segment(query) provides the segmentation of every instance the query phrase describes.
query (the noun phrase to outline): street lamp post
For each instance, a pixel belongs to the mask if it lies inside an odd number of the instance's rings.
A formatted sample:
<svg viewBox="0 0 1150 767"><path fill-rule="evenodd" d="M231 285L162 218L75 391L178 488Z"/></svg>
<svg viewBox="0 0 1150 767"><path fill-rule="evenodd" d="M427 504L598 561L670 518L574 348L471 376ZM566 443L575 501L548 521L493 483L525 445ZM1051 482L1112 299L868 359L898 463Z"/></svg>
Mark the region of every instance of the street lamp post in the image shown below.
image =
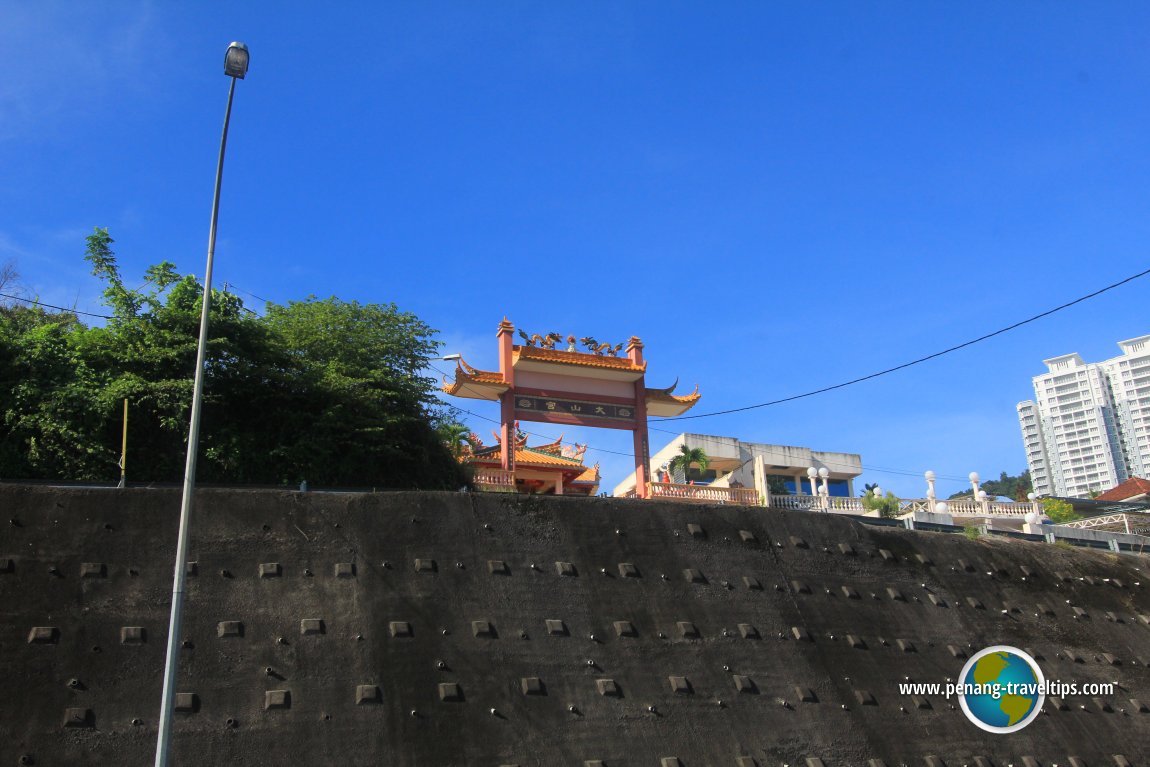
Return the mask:
<svg viewBox="0 0 1150 767"><path fill-rule="evenodd" d="M933 513L936 509L936 492L935 487L936 475L933 470L927 470L924 475L927 485L927 500L928 510Z"/></svg>
<svg viewBox="0 0 1150 767"><path fill-rule="evenodd" d="M212 272L224 159L233 98L237 79L244 79L249 65L249 54L246 44L234 42L229 45L225 57L225 73L231 80L220 146L214 190L205 275L192 403L173 583L172 601L155 763L156 767L167 767L170 744L172 711L175 696L184 590L186 574L187 538L194 491L203 393L203 381L211 299Z"/></svg>

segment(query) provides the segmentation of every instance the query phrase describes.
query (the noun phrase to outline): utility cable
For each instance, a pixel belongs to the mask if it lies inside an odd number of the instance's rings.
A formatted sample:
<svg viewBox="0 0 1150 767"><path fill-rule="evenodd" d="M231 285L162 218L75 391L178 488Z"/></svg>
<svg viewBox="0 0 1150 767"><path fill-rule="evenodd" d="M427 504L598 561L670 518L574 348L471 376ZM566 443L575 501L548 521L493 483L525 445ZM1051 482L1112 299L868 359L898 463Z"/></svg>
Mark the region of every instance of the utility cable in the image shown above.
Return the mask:
<svg viewBox="0 0 1150 767"><path fill-rule="evenodd" d="M77 315L82 315L106 319L115 319L111 316L81 311L74 309L69 309L35 300L7 294L0 293L0 297L27 303Z"/></svg>
<svg viewBox="0 0 1150 767"><path fill-rule="evenodd" d="M241 288L231 282L225 282L224 284L229 288L249 296L266 304L272 302L255 294Z"/></svg>
<svg viewBox="0 0 1150 767"><path fill-rule="evenodd" d="M914 471L910 469L897 469L875 466L865 466L864 471L872 471L876 474L888 474L911 477L922 477L921 471ZM456 405L450 405L460 412L497 425L501 423L498 419L474 413ZM587 449L613 455L620 455L624 458L634 458L634 455L591 445L587 445ZM955 482L966 482L966 477L953 476L942 474L937 474L938 480L949 480ZM548 435L543 435L536 431L519 430L524 434L543 439L555 439ZM707 442L719 444L717 439L703 435L692 435L692 437ZM675 435L681 432L650 428L654 431L660 431ZM428 366L441 375L447 375L444 371L434 366ZM829 467L834 467L836 463L823 461ZM855 467L843 465L837 468L850 469Z"/></svg>
<svg viewBox="0 0 1150 767"><path fill-rule="evenodd" d="M456 406L452 406L462 412L485 421L500 425L501 423L499 420L487 417ZM633 457L632 453L625 453L589 446L588 444L587 449L605 453L627 457ZM554 437L522 429L518 430L524 434L554 441ZM570 444L574 445L578 443L571 442Z"/></svg>
<svg viewBox="0 0 1150 767"><path fill-rule="evenodd" d="M501 425L501 421L470 411L453 404L446 403L451 407L476 418L496 424ZM587 449L609 454L627 457L633 457L631 453L625 453L589 446L588 444ZM519 429L522 433L533 436L554 441L555 438L535 432ZM429 367L442 375L446 377L447 373L430 364ZM576 445L572 442L568 444Z"/></svg>
<svg viewBox="0 0 1150 767"><path fill-rule="evenodd" d="M1100 295L1150 273L1149 268L1098 290L1046 311L974 339L893 367L837 384L799 394L762 403L700 414L661 418L656 422L665 422L704 418L747 411L789 402L840 389L899 371L965 348L1005 333Z"/></svg>
<svg viewBox="0 0 1150 767"><path fill-rule="evenodd" d="M863 471L906 476L921 477L923 472L913 470L871 466L864 466ZM712 436L690 433L692 442L703 442L715 444L730 444L724 440ZM837 463L820 459L820 463L832 469L836 467L845 470L853 469L853 465ZM940 479L966 482L968 478L951 475L936 474L936 478ZM649 425L649 430L675 435L681 434L683 432L661 429Z"/></svg>

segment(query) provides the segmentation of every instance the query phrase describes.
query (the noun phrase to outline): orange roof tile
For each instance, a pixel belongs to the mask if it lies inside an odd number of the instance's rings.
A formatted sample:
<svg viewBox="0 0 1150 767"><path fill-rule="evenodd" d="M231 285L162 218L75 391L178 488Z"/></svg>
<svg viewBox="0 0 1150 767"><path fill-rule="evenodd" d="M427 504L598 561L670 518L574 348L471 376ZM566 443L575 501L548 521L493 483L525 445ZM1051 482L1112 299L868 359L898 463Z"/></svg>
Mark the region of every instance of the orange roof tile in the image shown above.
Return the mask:
<svg viewBox="0 0 1150 767"><path fill-rule="evenodd" d="M561 455L562 447L563 434L561 434L558 439L553 442L546 445L537 445L530 448L532 450L546 453L554 455Z"/></svg>
<svg viewBox="0 0 1150 767"><path fill-rule="evenodd" d="M701 397L697 386L692 394L682 395L671 394L678 382L665 389L646 388L645 392L648 414L656 416L675 416L680 415L694 406Z"/></svg>
<svg viewBox="0 0 1150 767"><path fill-rule="evenodd" d="M516 465L551 466L569 469L583 469L581 462L558 455L537 452L533 449L516 449L515 458Z"/></svg>
<svg viewBox="0 0 1150 767"><path fill-rule="evenodd" d="M588 483L598 483L600 478L599 471L599 465L597 464L594 466L589 468L573 480L573 482Z"/></svg>
<svg viewBox="0 0 1150 767"><path fill-rule="evenodd" d="M524 346L512 346L513 364L520 359L540 361L636 372L643 372L646 368L646 361L640 366L634 365L628 357L616 357L579 352Z"/></svg>
<svg viewBox="0 0 1150 767"><path fill-rule="evenodd" d="M645 391L647 402L658 402L688 404L692 405L700 399L701 395L697 386L695 391L687 395L674 395L665 390L648 388Z"/></svg>
<svg viewBox="0 0 1150 767"><path fill-rule="evenodd" d="M1132 477L1115 487L1099 495L1095 500L1110 501L1122 501L1137 496L1150 494L1150 481L1137 477Z"/></svg>
<svg viewBox="0 0 1150 767"><path fill-rule="evenodd" d="M541 452L539 448L529 447L516 447L515 452L515 465L568 469L583 472L585 467L579 460L548 452ZM496 463L500 461L502 454L501 446L497 445L467 457L468 462L481 463Z"/></svg>
<svg viewBox="0 0 1150 767"><path fill-rule="evenodd" d="M503 379L502 373L497 371L485 371L474 368L461 359L457 362L457 368L455 372L455 381L451 383L444 382L442 390L448 394L458 397L461 389L468 385L474 385L503 392L508 388Z"/></svg>

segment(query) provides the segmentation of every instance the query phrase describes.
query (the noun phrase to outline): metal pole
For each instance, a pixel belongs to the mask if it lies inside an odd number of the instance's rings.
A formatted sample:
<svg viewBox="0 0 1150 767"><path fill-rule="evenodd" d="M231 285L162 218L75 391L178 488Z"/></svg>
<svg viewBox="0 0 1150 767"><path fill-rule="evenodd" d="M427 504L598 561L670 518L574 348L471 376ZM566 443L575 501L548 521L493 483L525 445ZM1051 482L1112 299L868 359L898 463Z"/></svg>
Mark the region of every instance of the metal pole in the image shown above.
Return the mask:
<svg viewBox="0 0 1150 767"><path fill-rule="evenodd" d="M211 295L212 272L221 185L227 137L236 79L232 77L223 127L213 199L195 376L177 545L164 681L155 763L156 767L167 767L171 735L171 723L178 671L178 662L183 599L186 576L186 560L187 538L194 491L203 389L203 380Z"/></svg>
<svg viewBox="0 0 1150 767"><path fill-rule="evenodd" d="M126 455L128 432L128 399L125 398L123 404L123 423L122 452L120 461L121 475L118 487L122 489L126 487Z"/></svg>

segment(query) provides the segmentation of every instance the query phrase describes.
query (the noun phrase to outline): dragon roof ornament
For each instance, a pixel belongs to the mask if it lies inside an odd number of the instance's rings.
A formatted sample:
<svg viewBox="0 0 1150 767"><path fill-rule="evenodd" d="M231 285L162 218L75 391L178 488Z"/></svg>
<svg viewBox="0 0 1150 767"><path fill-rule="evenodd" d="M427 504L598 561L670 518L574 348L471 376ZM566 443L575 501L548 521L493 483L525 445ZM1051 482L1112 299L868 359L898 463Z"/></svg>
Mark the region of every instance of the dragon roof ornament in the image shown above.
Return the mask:
<svg viewBox="0 0 1150 767"><path fill-rule="evenodd" d="M528 334L521 330L517 330L518 334L526 346L532 348L537 346L542 349L553 350L565 340L566 344L564 351L577 352L576 336L572 335L565 336L555 332L550 332L545 335L535 334ZM587 350L587 352L601 356L617 356L625 347L627 343L620 343L613 345L609 343L600 343L593 337L585 336L578 339L578 343L583 345ZM635 342L639 340L633 336L631 341Z"/></svg>

